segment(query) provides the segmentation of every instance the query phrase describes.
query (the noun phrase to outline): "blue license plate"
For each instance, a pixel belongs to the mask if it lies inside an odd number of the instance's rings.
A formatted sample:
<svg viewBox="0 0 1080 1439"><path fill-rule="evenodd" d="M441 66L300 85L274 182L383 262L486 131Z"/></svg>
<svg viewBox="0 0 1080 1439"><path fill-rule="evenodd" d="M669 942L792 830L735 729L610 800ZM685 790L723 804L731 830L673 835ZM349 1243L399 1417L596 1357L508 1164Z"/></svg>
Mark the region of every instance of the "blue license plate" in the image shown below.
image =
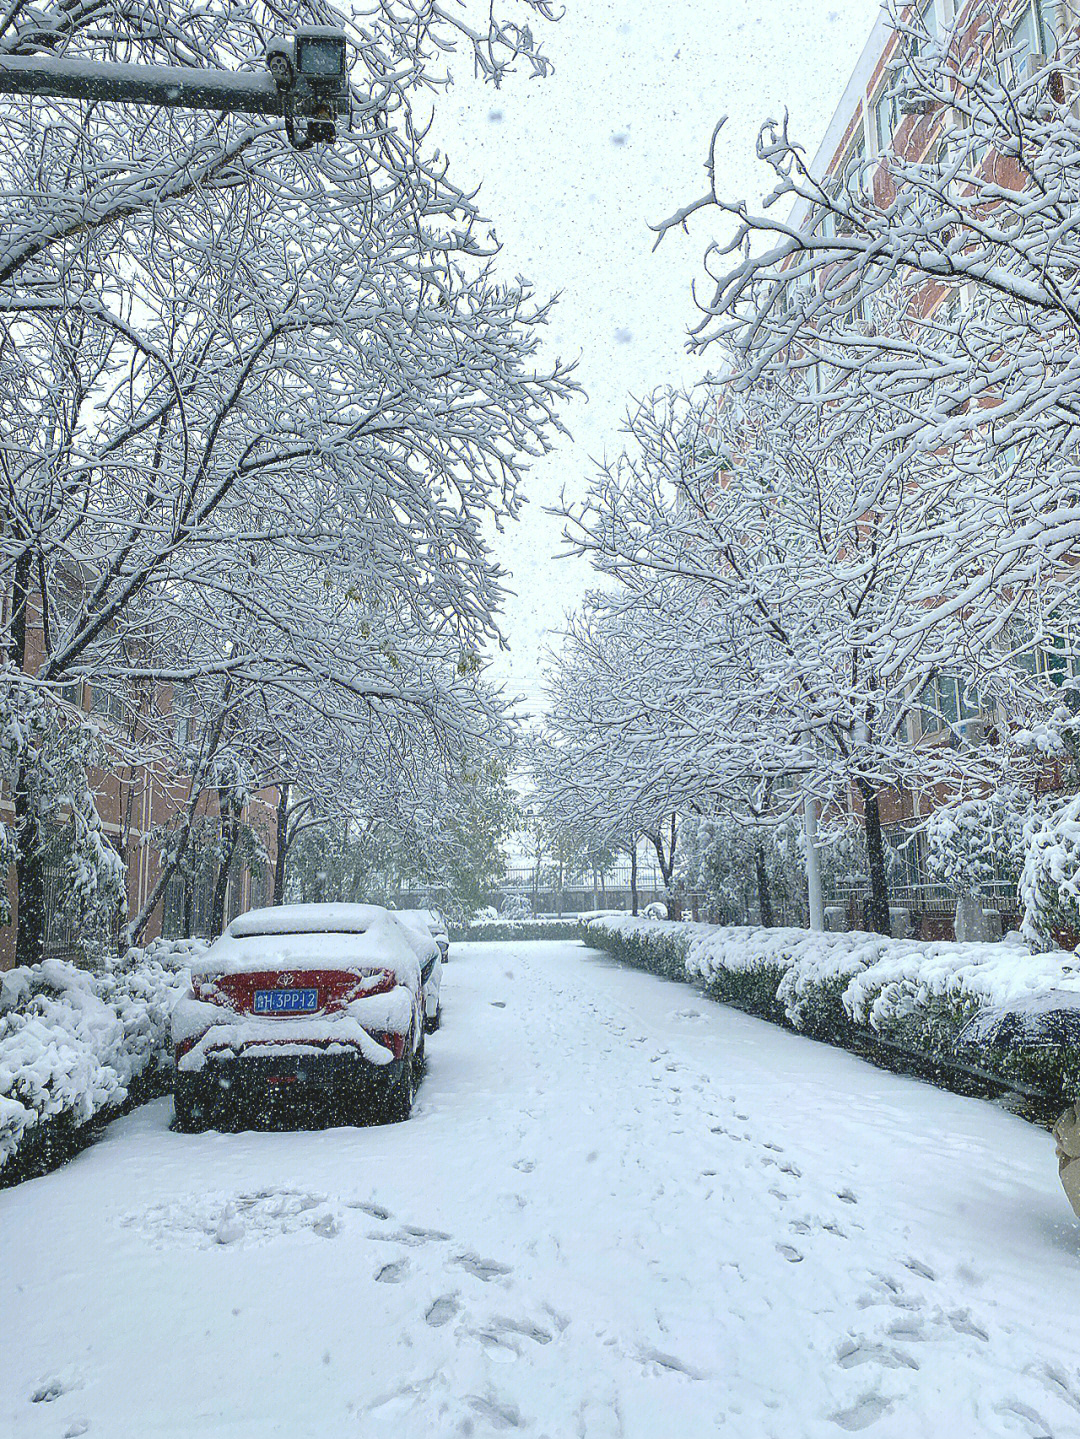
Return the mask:
<svg viewBox="0 0 1080 1439"><path fill-rule="evenodd" d="M294 989L255 990L254 998L254 1013L279 1015L312 1013L318 1010L318 992L316 988Z"/></svg>

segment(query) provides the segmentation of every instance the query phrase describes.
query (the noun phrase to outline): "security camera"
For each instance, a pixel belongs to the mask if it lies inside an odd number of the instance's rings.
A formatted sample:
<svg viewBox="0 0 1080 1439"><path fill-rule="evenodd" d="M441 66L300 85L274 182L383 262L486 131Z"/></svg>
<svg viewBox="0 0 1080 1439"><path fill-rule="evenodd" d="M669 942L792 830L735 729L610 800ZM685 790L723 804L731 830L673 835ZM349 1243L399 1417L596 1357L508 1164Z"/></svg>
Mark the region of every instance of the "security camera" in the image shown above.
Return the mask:
<svg viewBox="0 0 1080 1439"><path fill-rule="evenodd" d="M298 30L293 39L273 38L266 45L266 62L282 100L286 130L291 143L298 149L306 149L316 143L334 144L338 117L349 115L350 89L347 68L347 40L344 32L327 27L312 26Z"/></svg>
<svg viewBox="0 0 1080 1439"><path fill-rule="evenodd" d="M295 76L295 65L294 61L295 47L293 40L281 38L273 38L267 42L265 57L269 69L279 92L287 92L292 88Z"/></svg>
<svg viewBox="0 0 1080 1439"><path fill-rule="evenodd" d="M342 99L347 95L348 87L346 59L346 38L344 32L327 27L306 27L296 31L295 46L295 61L297 77L307 88L310 94L322 98Z"/></svg>

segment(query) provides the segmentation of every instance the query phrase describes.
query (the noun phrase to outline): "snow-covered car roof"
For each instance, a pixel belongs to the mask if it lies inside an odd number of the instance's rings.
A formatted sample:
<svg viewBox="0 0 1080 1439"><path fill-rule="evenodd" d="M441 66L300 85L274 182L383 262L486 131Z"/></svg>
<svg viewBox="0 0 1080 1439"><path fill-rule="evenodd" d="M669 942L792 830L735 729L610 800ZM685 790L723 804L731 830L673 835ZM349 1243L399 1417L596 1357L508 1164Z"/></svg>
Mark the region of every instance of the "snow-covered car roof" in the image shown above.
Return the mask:
<svg viewBox="0 0 1080 1439"><path fill-rule="evenodd" d="M329 903L311 903L258 908L240 915L231 921L224 933L234 937L277 934L320 933L363 933L392 913L381 906L361 904Z"/></svg>
<svg viewBox="0 0 1080 1439"><path fill-rule="evenodd" d="M274 907L250 911L234 919L220 938L191 967L192 976L201 977L255 970L285 970L296 967L317 967L323 969L380 968L392 971L401 983L418 988L421 964L438 950L434 940L403 924L396 915L377 905L313 904Z"/></svg>
<svg viewBox="0 0 1080 1439"><path fill-rule="evenodd" d="M415 928L419 926L434 935L446 934L446 925L438 911L430 909L411 909L394 911L395 915L405 923Z"/></svg>

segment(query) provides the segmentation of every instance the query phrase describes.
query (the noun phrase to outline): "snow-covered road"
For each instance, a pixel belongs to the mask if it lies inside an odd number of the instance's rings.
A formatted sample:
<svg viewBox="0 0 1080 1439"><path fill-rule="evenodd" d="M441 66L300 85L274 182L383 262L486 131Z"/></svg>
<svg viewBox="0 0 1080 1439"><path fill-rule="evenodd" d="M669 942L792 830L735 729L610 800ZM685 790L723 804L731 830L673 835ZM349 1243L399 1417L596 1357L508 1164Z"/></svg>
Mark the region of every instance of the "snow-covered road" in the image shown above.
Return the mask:
<svg viewBox="0 0 1080 1439"><path fill-rule="evenodd" d="M1080 1231L1059 1189L1050 1138L992 1106L939 1092L712 1004L689 990L614 965L573 943L457 946L445 978L445 1026L429 1043L430 1069L410 1124L361 1130L184 1136L169 1132L170 1102L153 1103L111 1126L103 1140L59 1172L0 1194L0 1435L101 1439L340 1439L445 1439L501 1433L557 1439L804 1439L862 1431L878 1439L1080 1436Z"/></svg>

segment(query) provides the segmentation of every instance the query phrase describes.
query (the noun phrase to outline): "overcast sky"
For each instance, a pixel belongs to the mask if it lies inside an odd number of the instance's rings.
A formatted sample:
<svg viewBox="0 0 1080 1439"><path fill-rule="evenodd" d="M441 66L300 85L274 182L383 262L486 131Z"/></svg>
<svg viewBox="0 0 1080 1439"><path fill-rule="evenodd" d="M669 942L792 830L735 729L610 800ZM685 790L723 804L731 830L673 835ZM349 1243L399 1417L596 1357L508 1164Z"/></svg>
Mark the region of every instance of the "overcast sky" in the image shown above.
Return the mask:
<svg viewBox="0 0 1080 1439"><path fill-rule="evenodd" d="M650 226L705 190L704 161L711 129L721 114L729 115L718 153L721 192L754 200L768 187L768 173L752 157L759 123L789 108L794 133L815 149L878 13L878 0L570 0L561 24L533 26L557 70L548 80L516 79L497 91L474 80L464 60L454 70L455 87L437 101L434 141L449 154L457 182L481 184L481 203L502 241L501 272L508 280L523 274L541 295L562 292L544 343L549 354L579 359L578 377L589 394L564 412L573 440L559 439L555 453L534 467L527 488L530 501L519 524L497 540L497 554L514 577L504 625L512 651L496 660L494 673L530 699L537 691L541 653L590 580L585 562L554 558L560 547L560 522L543 512L562 489L581 495L597 458L621 449L619 430L630 398L667 383L690 383L710 366L685 354L685 336L694 316L691 286L699 277L709 224L699 218L689 237L673 233L654 254Z"/></svg>

